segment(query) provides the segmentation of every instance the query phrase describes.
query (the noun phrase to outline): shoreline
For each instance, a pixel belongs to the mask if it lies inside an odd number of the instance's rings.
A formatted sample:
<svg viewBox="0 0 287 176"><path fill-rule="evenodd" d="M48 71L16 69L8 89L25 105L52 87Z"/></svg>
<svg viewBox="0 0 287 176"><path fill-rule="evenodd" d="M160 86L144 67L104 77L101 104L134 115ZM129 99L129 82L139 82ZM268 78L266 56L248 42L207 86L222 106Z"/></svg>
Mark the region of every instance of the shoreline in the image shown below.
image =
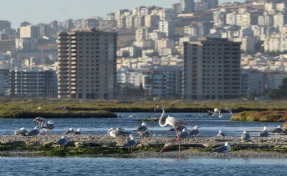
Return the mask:
<svg viewBox="0 0 287 176"><path fill-rule="evenodd" d="M0 136L0 157L17 156L40 156L81 157L115 157L158 158L179 158L178 145L174 137L164 136L154 136L146 138L137 138L138 142L132 153L126 149L121 148L121 145L125 142L126 138L119 138L115 139L107 135L89 135L83 134L81 135L67 135L69 141L66 147L62 147L56 146L55 143L62 135L47 135L32 136L6 135ZM181 158L200 157L247 158L287 158L287 140L286 135L279 136L281 137L273 136L264 138L258 137L253 137L250 142L241 141L240 137L194 137L181 142ZM227 141L231 144L232 148L231 152L225 153L215 153L210 151L219 146L223 145ZM165 146L165 148L161 154L157 153Z"/></svg>
<svg viewBox="0 0 287 176"><path fill-rule="evenodd" d="M90 157L95 158L131 158L156 158L179 159L202 158L217 158L222 159L239 158L266 159L277 159L286 159L287 157L287 153L279 153L271 151L272 152L262 152L246 150L238 151L232 151L228 153L201 152L192 152L189 150L183 150L182 152L181 150L181 155L179 155L178 151L173 151L161 152L163 153L159 154L156 152L135 152L127 154L106 154L90 155L86 154L76 155L54 156L48 156L43 153L45 152L40 152L18 151L0 151L0 158L3 157L65 157L75 158L73 157L82 158L86 158Z"/></svg>

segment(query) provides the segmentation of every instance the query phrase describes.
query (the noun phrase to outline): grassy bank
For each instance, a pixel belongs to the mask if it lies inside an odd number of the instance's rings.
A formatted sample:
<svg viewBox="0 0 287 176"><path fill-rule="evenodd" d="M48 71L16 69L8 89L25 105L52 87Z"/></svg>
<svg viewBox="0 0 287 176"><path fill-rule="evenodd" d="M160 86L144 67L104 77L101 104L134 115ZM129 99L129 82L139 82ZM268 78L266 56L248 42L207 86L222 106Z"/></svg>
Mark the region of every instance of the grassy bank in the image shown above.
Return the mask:
<svg viewBox="0 0 287 176"><path fill-rule="evenodd" d="M283 122L287 121L287 111L242 111L244 112L240 112L232 116L231 120L242 121L252 121L269 122Z"/></svg>
<svg viewBox="0 0 287 176"><path fill-rule="evenodd" d="M184 101L180 100L152 101L147 101L129 102L123 101L91 100L77 100L79 101L71 100L22 100L6 100L2 99L0 102L0 117L5 118L14 118L18 117L22 118L34 116L55 117L115 117L114 112L153 112L154 107L161 104L167 112L206 112L215 108L219 108L224 111L225 108L232 109L233 112L252 111L281 111L286 110L287 105L287 101L244 101L240 100L212 101Z"/></svg>

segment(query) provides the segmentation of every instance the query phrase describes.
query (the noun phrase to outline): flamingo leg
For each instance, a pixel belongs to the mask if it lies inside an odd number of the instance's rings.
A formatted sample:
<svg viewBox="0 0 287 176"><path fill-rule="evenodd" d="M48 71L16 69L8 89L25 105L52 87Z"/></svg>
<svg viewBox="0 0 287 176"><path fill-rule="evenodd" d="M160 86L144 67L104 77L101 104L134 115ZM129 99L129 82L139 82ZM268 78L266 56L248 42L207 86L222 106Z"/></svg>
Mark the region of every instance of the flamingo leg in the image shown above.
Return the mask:
<svg viewBox="0 0 287 176"><path fill-rule="evenodd" d="M178 143L179 147L179 158L181 155L181 143L180 138L179 138L177 129L175 127L176 135L176 139Z"/></svg>

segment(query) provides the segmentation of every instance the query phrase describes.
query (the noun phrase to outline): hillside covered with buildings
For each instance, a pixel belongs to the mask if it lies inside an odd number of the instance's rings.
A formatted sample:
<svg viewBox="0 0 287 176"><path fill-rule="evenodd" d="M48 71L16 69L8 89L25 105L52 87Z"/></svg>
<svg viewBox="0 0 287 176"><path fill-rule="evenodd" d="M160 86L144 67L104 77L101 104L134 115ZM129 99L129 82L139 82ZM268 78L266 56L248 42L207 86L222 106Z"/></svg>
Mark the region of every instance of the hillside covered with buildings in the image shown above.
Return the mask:
<svg viewBox="0 0 287 176"><path fill-rule="evenodd" d="M156 6L142 6L131 9L121 9L107 14L105 18L96 16L85 19L68 19L64 21L53 21L48 24L32 24L26 21L21 23L17 29L11 28L11 23L4 19L0 19L0 95L4 97L33 97L71 99L122 99L126 100L169 99L208 100L233 99L246 97L281 98L273 93L285 86L287 74L287 3L283 0L247 0L243 3L233 2L219 4L218 0L180 0L176 4L171 4L169 9Z"/></svg>

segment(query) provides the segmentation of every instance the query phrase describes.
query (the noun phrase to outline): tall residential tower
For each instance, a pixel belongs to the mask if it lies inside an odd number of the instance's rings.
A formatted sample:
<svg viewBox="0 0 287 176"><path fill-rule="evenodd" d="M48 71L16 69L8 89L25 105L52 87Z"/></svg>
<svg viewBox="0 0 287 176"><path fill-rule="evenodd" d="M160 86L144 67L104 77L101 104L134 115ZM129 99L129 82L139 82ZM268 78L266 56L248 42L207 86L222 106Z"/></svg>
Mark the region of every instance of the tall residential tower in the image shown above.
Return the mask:
<svg viewBox="0 0 287 176"><path fill-rule="evenodd" d="M116 65L117 37L117 33L98 31L94 29L86 29L84 30L77 30L70 32L61 32L58 36L58 51L59 55L58 78L58 98L88 99L114 99L114 92L116 81Z"/></svg>
<svg viewBox="0 0 287 176"><path fill-rule="evenodd" d="M227 39L213 38L206 38L199 41L187 42L184 43L184 51L183 96L184 99L192 99L196 100L207 99L213 100L214 99L227 99L238 98L240 95L240 44L242 43L229 41Z"/></svg>

